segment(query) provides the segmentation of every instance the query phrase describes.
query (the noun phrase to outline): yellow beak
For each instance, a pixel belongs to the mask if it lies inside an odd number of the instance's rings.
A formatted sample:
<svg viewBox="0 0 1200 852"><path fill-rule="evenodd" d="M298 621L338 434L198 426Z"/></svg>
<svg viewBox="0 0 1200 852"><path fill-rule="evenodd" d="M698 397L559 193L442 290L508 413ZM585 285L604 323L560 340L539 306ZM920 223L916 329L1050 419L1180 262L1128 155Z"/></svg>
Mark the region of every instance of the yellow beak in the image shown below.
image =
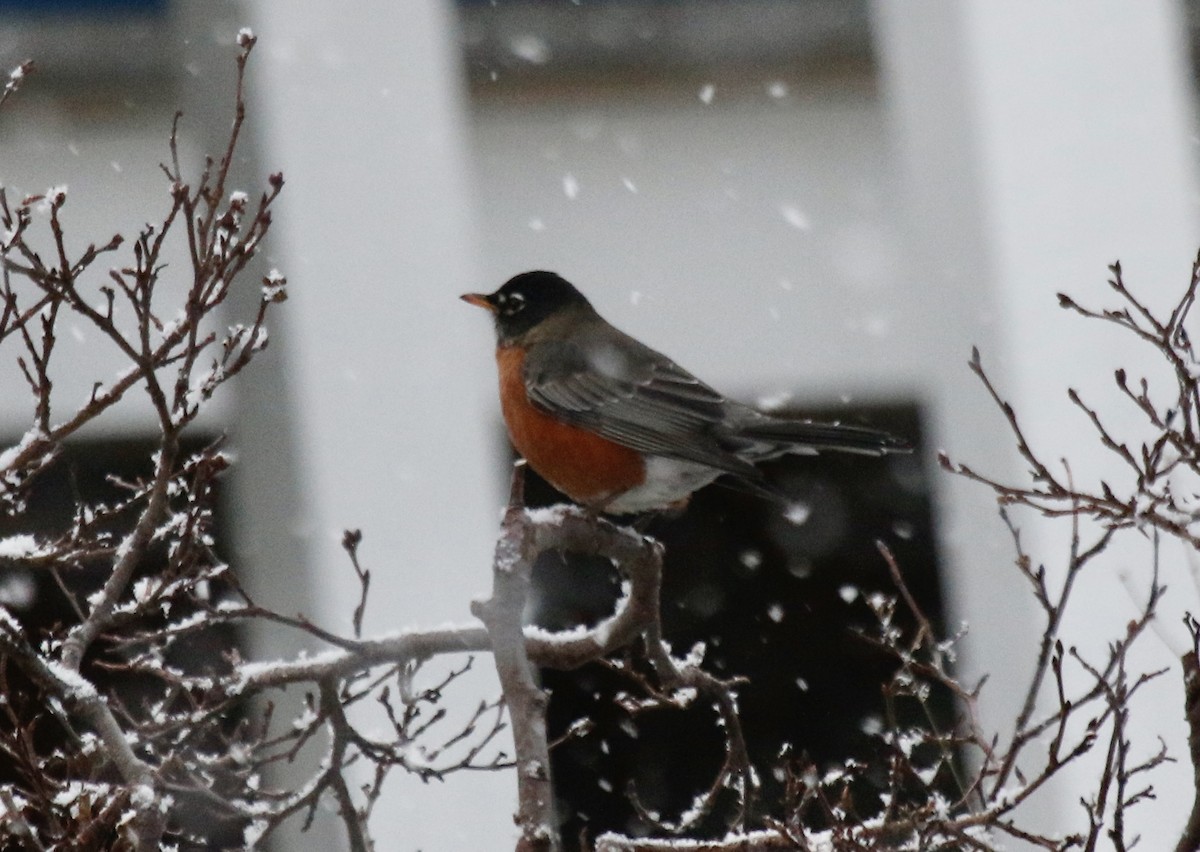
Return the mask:
<svg viewBox="0 0 1200 852"><path fill-rule="evenodd" d="M496 309L494 305L489 301L485 295L476 293L468 293L460 296L462 300L475 306L483 308L491 312L495 313Z"/></svg>

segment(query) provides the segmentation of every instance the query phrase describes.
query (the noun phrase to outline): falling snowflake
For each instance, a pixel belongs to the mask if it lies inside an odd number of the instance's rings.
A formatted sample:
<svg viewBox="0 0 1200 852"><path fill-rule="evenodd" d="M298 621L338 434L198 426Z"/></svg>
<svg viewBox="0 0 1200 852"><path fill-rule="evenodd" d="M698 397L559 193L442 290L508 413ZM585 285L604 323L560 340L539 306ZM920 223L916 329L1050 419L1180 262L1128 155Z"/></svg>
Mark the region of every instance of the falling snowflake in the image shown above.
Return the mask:
<svg viewBox="0 0 1200 852"><path fill-rule="evenodd" d="M753 549L747 549L740 554L739 558L743 566L750 570L754 570L760 567L762 563L762 555L760 551Z"/></svg>
<svg viewBox="0 0 1200 852"><path fill-rule="evenodd" d="M544 40L534 34L523 34L512 39L509 46L512 53L519 58L533 64L541 65L549 61L551 55L549 47Z"/></svg>
<svg viewBox="0 0 1200 852"><path fill-rule="evenodd" d="M802 525L808 520L811 515L811 508L808 504L801 502L795 502L788 505L783 514L784 518L790 523L798 526Z"/></svg>
<svg viewBox="0 0 1200 852"><path fill-rule="evenodd" d="M779 211L787 224L799 230L806 231L810 230L812 226L811 220L798 206L790 202L785 202L780 204Z"/></svg>

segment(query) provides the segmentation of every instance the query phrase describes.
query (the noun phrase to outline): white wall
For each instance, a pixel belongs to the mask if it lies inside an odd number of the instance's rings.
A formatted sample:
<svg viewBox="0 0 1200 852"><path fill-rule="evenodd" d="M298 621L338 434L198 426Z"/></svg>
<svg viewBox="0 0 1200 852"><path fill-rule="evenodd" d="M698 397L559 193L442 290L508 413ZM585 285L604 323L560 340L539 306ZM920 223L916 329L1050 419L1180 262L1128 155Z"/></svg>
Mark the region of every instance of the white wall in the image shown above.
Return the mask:
<svg viewBox="0 0 1200 852"><path fill-rule="evenodd" d="M719 84L710 103L702 102L694 85L672 81L619 94L587 92L554 95L518 105L477 101L472 136L487 273L493 283L530 268L551 268L579 285L608 319L652 344L728 392L748 398L784 390L836 403L840 396L897 397L915 387L919 369L908 344L912 303L900 285L896 220L880 112L871 90L832 87L810 92L794 82L785 97L772 97L768 78L730 91Z"/></svg>

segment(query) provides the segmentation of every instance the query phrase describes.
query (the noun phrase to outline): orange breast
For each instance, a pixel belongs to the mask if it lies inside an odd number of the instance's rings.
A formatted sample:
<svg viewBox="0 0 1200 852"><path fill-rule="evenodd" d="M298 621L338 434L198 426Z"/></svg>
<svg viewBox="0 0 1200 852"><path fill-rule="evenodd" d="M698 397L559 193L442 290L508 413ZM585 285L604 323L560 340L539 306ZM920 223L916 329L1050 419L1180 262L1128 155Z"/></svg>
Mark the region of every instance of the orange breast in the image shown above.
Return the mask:
<svg viewBox="0 0 1200 852"><path fill-rule="evenodd" d="M586 430L561 422L534 407L528 400L523 377L524 352L516 347L501 347L496 353L499 372L501 405L512 443L534 470L556 488L579 503L600 507L621 493L642 483L645 476L645 465L639 453Z"/></svg>

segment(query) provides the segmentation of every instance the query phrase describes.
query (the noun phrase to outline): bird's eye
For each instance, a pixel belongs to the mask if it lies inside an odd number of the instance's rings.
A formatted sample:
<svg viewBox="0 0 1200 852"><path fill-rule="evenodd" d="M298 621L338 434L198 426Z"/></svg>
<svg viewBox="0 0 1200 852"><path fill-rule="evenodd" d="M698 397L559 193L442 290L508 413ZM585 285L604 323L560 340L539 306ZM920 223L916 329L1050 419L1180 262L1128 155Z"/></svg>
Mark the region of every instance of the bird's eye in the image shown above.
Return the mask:
<svg viewBox="0 0 1200 852"><path fill-rule="evenodd" d="M503 301L501 307L502 312L507 315L512 315L517 313L525 307L525 297L520 292L514 292L509 294Z"/></svg>

